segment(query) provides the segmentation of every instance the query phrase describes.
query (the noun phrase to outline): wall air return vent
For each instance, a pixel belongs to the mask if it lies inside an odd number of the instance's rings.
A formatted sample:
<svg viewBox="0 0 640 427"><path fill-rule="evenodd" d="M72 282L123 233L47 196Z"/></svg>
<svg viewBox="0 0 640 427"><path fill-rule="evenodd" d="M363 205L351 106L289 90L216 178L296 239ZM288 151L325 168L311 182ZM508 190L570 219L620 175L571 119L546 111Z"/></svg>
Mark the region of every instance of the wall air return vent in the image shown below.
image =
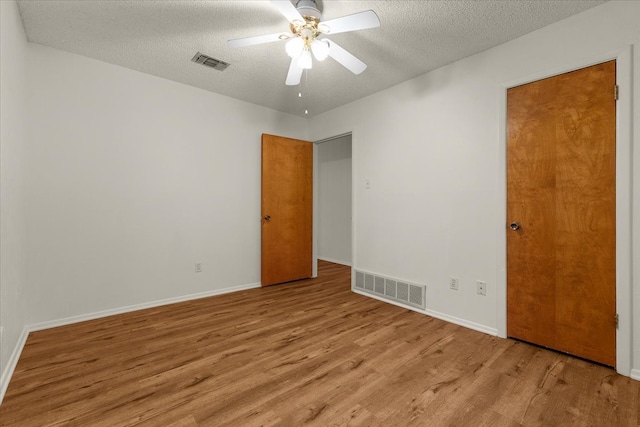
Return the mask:
<svg viewBox="0 0 640 427"><path fill-rule="evenodd" d="M378 297L384 299L406 304L417 308L426 309L426 286L406 282L406 281L392 279L360 271L355 271L355 289Z"/></svg>
<svg viewBox="0 0 640 427"><path fill-rule="evenodd" d="M208 56L198 52L192 59L193 62L221 71L225 70L230 64L225 62Z"/></svg>

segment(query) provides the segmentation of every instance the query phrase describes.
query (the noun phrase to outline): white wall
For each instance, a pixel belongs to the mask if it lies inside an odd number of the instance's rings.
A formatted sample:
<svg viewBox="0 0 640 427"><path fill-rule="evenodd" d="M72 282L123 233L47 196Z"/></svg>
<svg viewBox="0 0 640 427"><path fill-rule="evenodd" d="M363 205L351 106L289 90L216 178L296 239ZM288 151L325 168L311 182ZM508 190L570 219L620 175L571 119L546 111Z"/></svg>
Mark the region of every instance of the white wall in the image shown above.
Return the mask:
<svg viewBox="0 0 640 427"><path fill-rule="evenodd" d="M482 53L457 62L379 93L310 119L310 138L314 141L353 130L354 204L354 268L427 285L427 309L481 330L497 332L505 312L504 289L504 222L505 208L504 153L501 149L501 132L505 125L500 111L504 101L504 88L508 83L561 69L567 65L607 59L634 43L636 57L633 78L635 89L634 111L637 118L640 108L640 67L638 63L640 40L640 2L609 2ZM640 226L637 220L634 224L635 272L633 320L625 313L627 347L631 342L631 321L640 326ZM635 326L633 361L627 348L622 365L637 369L631 373L640 377L640 327ZM640 157L635 149L634 207L633 218L640 219ZM487 297L476 295L474 282L479 279L487 281ZM447 289L450 274L460 278L460 291ZM635 119L633 139L640 142L639 124ZM632 186L627 182L618 187L618 191L629 192ZM371 190L365 190L365 179L371 179Z"/></svg>
<svg viewBox="0 0 640 427"><path fill-rule="evenodd" d="M27 92L26 67L27 44L16 3L1 1L0 6L0 49L2 56L0 63L0 252L0 328L3 332L0 341L0 402L9 377L11 357L18 357L14 351L18 346L26 321L25 311L27 298L26 247L26 234L24 202L23 168L25 163L25 153L27 116L26 107Z"/></svg>
<svg viewBox="0 0 640 427"><path fill-rule="evenodd" d="M27 181L28 264L30 283L28 323L36 324L194 294L260 283L260 147L262 132L307 139L307 120L37 44L29 46L29 135ZM194 273L194 263L202 263L202 273Z"/></svg>
<svg viewBox="0 0 640 427"><path fill-rule="evenodd" d="M317 154L318 162L318 258L347 265L351 265L352 178L351 134L339 137L318 144Z"/></svg>

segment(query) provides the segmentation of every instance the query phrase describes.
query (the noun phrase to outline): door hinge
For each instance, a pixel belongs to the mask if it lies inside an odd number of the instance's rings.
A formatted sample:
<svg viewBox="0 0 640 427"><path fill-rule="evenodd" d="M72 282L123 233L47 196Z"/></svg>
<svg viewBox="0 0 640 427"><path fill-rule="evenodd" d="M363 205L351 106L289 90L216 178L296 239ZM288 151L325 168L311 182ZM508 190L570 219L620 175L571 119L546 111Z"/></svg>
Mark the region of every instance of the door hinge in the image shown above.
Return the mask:
<svg viewBox="0 0 640 427"><path fill-rule="evenodd" d="M617 314L615 314L615 326L617 330L619 327L619 315Z"/></svg>
<svg viewBox="0 0 640 427"><path fill-rule="evenodd" d="M619 87L620 86L616 85L614 87L614 98L615 100L619 100Z"/></svg>

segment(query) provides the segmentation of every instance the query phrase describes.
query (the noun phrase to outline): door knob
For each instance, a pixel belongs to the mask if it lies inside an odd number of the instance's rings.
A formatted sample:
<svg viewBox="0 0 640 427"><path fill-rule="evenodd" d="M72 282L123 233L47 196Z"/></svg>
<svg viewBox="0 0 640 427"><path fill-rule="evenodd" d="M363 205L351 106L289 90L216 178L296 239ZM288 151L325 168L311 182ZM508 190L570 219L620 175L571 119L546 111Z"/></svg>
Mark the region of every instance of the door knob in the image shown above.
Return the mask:
<svg viewBox="0 0 640 427"><path fill-rule="evenodd" d="M511 230L516 231L520 229L521 227L520 223L518 222L512 222L509 226Z"/></svg>
<svg viewBox="0 0 640 427"><path fill-rule="evenodd" d="M270 215L265 215L264 218L265 221L268 222L269 222L271 218Z"/></svg>

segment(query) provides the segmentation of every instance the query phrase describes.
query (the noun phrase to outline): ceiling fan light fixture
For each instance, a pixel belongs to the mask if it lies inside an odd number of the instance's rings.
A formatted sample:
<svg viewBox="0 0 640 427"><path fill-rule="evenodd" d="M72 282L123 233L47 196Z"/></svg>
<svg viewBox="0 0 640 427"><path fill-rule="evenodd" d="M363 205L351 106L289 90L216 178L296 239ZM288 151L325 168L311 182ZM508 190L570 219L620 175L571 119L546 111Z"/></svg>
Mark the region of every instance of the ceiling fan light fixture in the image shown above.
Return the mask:
<svg viewBox="0 0 640 427"><path fill-rule="evenodd" d="M301 38L297 37L293 37L285 44L285 49L288 55L292 58L299 58L302 53L304 49L304 42Z"/></svg>
<svg viewBox="0 0 640 427"><path fill-rule="evenodd" d="M330 45L326 41L322 40L315 39L311 44L311 50L315 58L319 61L323 61L328 57Z"/></svg>
<svg viewBox="0 0 640 427"><path fill-rule="evenodd" d="M329 56L354 74L360 74L367 68L366 64L349 52L326 38L318 39L328 34L335 34L380 27L380 21L373 9L324 21L316 0L267 0L289 21L289 33L279 33L228 40L227 45L231 47L241 47L287 40L285 48L286 52L291 59L285 83L289 86L299 85L304 71L312 68L313 58L320 61Z"/></svg>
<svg viewBox="0 0 640 427"><path fill-rule="evenodd" d="M308 49L304 49L298 59L298 67L302 69L311 69L312 67L312 60L311 53Z"/></svg>

